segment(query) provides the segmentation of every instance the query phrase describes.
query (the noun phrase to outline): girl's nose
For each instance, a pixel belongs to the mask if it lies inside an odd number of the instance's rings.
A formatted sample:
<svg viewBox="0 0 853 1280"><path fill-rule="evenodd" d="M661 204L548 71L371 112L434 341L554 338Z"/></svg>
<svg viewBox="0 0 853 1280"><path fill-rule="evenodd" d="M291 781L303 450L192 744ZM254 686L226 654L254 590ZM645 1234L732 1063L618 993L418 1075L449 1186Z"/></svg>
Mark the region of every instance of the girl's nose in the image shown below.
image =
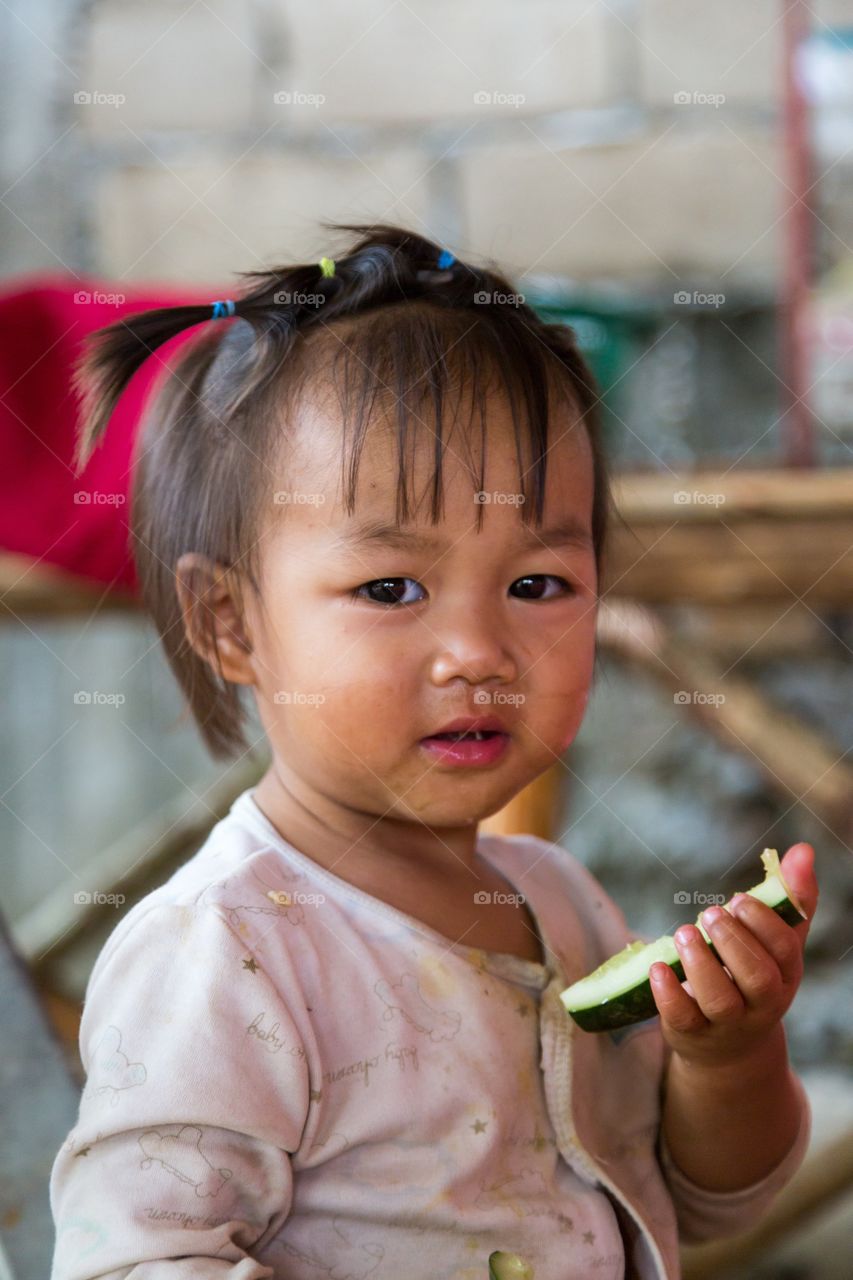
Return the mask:
<svg viewBox="0 0 853 1280"><path fill-rule="evenodd" d="M463 632L457 630L452 639L439 646L432 663L432 679L439 686L460 677L472 684L479 684L489 680L499 680L506 683L516 680L518 676L518 665L506 647L501 636L495 633L486 633L482 627L475 626Z"/></svg>

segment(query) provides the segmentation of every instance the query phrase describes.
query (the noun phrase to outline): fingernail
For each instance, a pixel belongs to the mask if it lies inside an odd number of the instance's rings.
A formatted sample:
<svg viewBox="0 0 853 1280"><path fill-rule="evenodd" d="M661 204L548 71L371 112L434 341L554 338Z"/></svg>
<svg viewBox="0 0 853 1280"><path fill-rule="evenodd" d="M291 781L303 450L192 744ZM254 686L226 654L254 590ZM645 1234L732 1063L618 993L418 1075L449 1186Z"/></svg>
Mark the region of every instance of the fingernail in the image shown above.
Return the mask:
<svg viewBox="0 0 853 1280"><path fill-rule="evenodd" d="M691 926L681 926L676 931L675 938L678 943L683 946L687 946L695 942L697 938L697 931Z"/></svg>

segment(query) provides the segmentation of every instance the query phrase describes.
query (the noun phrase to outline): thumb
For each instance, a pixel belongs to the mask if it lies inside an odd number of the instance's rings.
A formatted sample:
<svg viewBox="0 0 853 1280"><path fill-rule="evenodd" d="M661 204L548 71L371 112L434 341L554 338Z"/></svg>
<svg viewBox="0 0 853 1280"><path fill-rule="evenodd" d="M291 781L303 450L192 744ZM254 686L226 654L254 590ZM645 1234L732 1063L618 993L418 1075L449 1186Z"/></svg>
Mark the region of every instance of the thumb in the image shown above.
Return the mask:
<svg viewBox="0 0 853 1280"><path fill-rule="evenodd" d="M817 907L819 892L817 881L814 871L815 852L812 846L805 842L799 842L789 848L780 862L780 868L785 881L796 895L811 922Z"/></svg>

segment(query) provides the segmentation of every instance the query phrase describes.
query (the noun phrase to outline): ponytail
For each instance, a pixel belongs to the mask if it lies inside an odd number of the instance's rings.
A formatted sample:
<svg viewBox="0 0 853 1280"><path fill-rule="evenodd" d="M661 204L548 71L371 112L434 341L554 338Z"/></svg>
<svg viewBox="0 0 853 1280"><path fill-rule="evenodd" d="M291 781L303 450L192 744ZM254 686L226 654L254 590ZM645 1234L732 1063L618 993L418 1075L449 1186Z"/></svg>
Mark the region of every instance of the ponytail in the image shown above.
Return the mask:
<svg viewBox="0 0 853 1280"><path fill-rule="evenodd" d="M81 422L74 459L75 472L79 475L105 431L122 393L134 374L151 354L181 332L212 317L211 305L203 304L159 308L124 317L86 336L83 355L77 361L72 377L72 385L81 402Z"/></svg>

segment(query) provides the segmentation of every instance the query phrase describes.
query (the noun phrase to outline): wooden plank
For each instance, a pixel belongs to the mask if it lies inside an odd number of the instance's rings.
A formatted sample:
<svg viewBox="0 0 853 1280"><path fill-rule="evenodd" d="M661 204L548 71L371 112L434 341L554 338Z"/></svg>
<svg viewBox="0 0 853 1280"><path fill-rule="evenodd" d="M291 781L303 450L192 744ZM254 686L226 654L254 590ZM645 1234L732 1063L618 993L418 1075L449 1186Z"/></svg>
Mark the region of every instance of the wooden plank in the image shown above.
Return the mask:
<svg viewBox="0 0 853 1280"><path fill-rule="evenodd" d="M112 609L139 609L138 601L126 592L105 588L102 584L70 574L53 566L8 552L0 552L0 620L14 621L16 615L46 614L50 616L83 612L89 614L102 603Z"/></svg>
<svg viewBox="0 0 853 1280"><path fill-rule="evenodd" d="M796 470L700 470L693 473L649 472L618 472L612 483L614 500L622 515L629 520L665 520L675 509L683 521L710 523L721 517L729 521L751 515L786 520L804 517L833 518L853 514L853 468L823 468ZM675 494L699 494L688 502L676 501Z"/></svg>
<svg viewBox="0 0 853 1280"><path fill-rule="evenodd" d="M805 600L812 607L848 607L853 595L853 468L824 468L783 471L707 470L689 474L654 473L618 473L611 481L615 513L602 590L623 598L630 597L648 602L689 601L736 604L745 600Z"/></svg>
<svg viewBox="0 0 853 1280"><path fill-rule="evenodd" d="M683 521L675 514L667 523L635 521L629 530L614 524L602 578L601 593L653 603L679 602L738 603L742 601L804 600L810 607L848 608L853 600L853 516L823 520L757 521L754 517L728 523L726 516L710 521Z"/></svg>

